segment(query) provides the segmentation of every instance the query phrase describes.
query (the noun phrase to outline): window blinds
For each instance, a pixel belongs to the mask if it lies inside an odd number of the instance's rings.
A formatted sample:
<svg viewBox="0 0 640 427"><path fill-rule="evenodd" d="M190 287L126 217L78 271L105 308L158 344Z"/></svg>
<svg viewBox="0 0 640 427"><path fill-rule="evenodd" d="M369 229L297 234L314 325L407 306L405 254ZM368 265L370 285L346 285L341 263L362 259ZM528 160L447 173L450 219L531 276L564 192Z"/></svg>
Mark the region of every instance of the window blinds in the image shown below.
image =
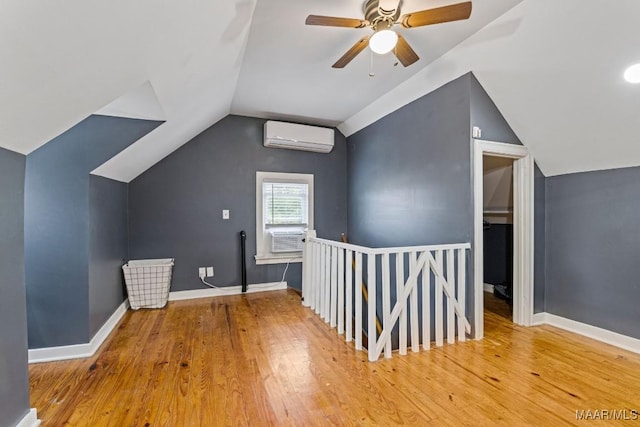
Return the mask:
<svg viewBox="0 0 640 427"><path fill-rule="evenodd" d="M265 225L306 225L308 222L308 185L301 183L269 182L263 182L263 212Z"/></svg>

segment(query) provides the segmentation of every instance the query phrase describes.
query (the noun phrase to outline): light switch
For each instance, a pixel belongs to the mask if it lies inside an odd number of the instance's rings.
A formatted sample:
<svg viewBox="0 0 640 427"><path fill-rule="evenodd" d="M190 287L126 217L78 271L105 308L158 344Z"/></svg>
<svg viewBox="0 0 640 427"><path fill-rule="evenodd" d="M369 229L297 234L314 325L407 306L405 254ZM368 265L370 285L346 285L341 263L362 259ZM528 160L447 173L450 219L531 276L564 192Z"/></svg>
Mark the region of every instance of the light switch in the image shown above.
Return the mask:
<svg viewBox="0 0 640 427"><path fill-rule="evenodd" d="M206 267L207 278L208 277L213 277L214 275L214 271L213 267Z"/></svg>
<svg viewBox="0 0 640 427"><path fill-rule="evenodd" d="M225 209L225 210L222 211L222 218L225 219L229 219L230 217L230 211Z"/></svg>

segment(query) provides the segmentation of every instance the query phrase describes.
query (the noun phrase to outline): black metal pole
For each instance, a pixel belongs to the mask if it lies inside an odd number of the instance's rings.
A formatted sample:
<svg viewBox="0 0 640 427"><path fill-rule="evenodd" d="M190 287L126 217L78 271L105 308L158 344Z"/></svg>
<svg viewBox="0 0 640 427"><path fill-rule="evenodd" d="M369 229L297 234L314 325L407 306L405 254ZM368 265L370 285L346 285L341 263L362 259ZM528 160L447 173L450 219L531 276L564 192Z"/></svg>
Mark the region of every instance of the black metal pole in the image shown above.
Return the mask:
<svg viewBox="0 0 640 427"><path fill-rule="evenodd" d="M247 289L246 266L246 234L244 230L240 232L241 248L241 254L242 258L241 262L242 274L242 293L246 293Z"/></svg>

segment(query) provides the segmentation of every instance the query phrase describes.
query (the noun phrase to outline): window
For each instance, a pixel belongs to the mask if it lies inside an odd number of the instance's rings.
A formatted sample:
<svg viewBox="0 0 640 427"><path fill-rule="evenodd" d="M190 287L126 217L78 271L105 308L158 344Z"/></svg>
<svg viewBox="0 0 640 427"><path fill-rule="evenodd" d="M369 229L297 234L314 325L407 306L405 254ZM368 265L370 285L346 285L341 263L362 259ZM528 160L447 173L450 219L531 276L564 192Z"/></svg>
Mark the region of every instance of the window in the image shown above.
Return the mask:
<svg viewBox="0 0 640 427"><path fill-rule="evenodd" d="M275 182L263 181L262 185L263 197L263 210L264 220L266 227L286 225L305 226L308 224L308 184L304 183L284 182Z"/></svg>
<svg viewBox="0 0 640 427"><path fill-rule="evenodd" d="M309 174L279 173L269 172L256 172L256 264L264 264L294 262L302 262L302 252L288 249L289 245L272 247L272 243L278 243L272 240L274 235L288 235L296 243L295 235L302 232L308 228L313 228L313 175Z"/></svg>

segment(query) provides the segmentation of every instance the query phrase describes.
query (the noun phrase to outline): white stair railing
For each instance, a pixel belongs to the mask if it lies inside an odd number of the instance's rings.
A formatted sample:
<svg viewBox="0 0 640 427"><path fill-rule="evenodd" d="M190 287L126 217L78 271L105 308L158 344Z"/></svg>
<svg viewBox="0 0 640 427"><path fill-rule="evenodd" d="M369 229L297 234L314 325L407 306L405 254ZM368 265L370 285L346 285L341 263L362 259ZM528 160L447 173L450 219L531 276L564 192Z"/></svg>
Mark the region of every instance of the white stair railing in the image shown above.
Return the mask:
<svg viewBox="0 0 640 427"><path fill-rule="evenodd" d="M344 334L347 342L355 341L355 349L363 351L363 319L367 319L368 359L375 362L384 351L384 358L392 356L392 333L397 324L399 354L406 354L409 344L412 351L429 350L433 340L436 346L442 346L445 338L449 344L466 340L466 334L470 332L470 325L466 315L466 253L470 248L470 243L389 248L372 248L317 238L314 229L306 233L303 263L303 278L302 289L303 305L309 307L340 334ZM368 286L368 300L364 309L361 287L365 275ZM382 332L378 334L376 330L376 320L379 316L382 324ZM382 307L377 308L379 293Z"/></svg>

